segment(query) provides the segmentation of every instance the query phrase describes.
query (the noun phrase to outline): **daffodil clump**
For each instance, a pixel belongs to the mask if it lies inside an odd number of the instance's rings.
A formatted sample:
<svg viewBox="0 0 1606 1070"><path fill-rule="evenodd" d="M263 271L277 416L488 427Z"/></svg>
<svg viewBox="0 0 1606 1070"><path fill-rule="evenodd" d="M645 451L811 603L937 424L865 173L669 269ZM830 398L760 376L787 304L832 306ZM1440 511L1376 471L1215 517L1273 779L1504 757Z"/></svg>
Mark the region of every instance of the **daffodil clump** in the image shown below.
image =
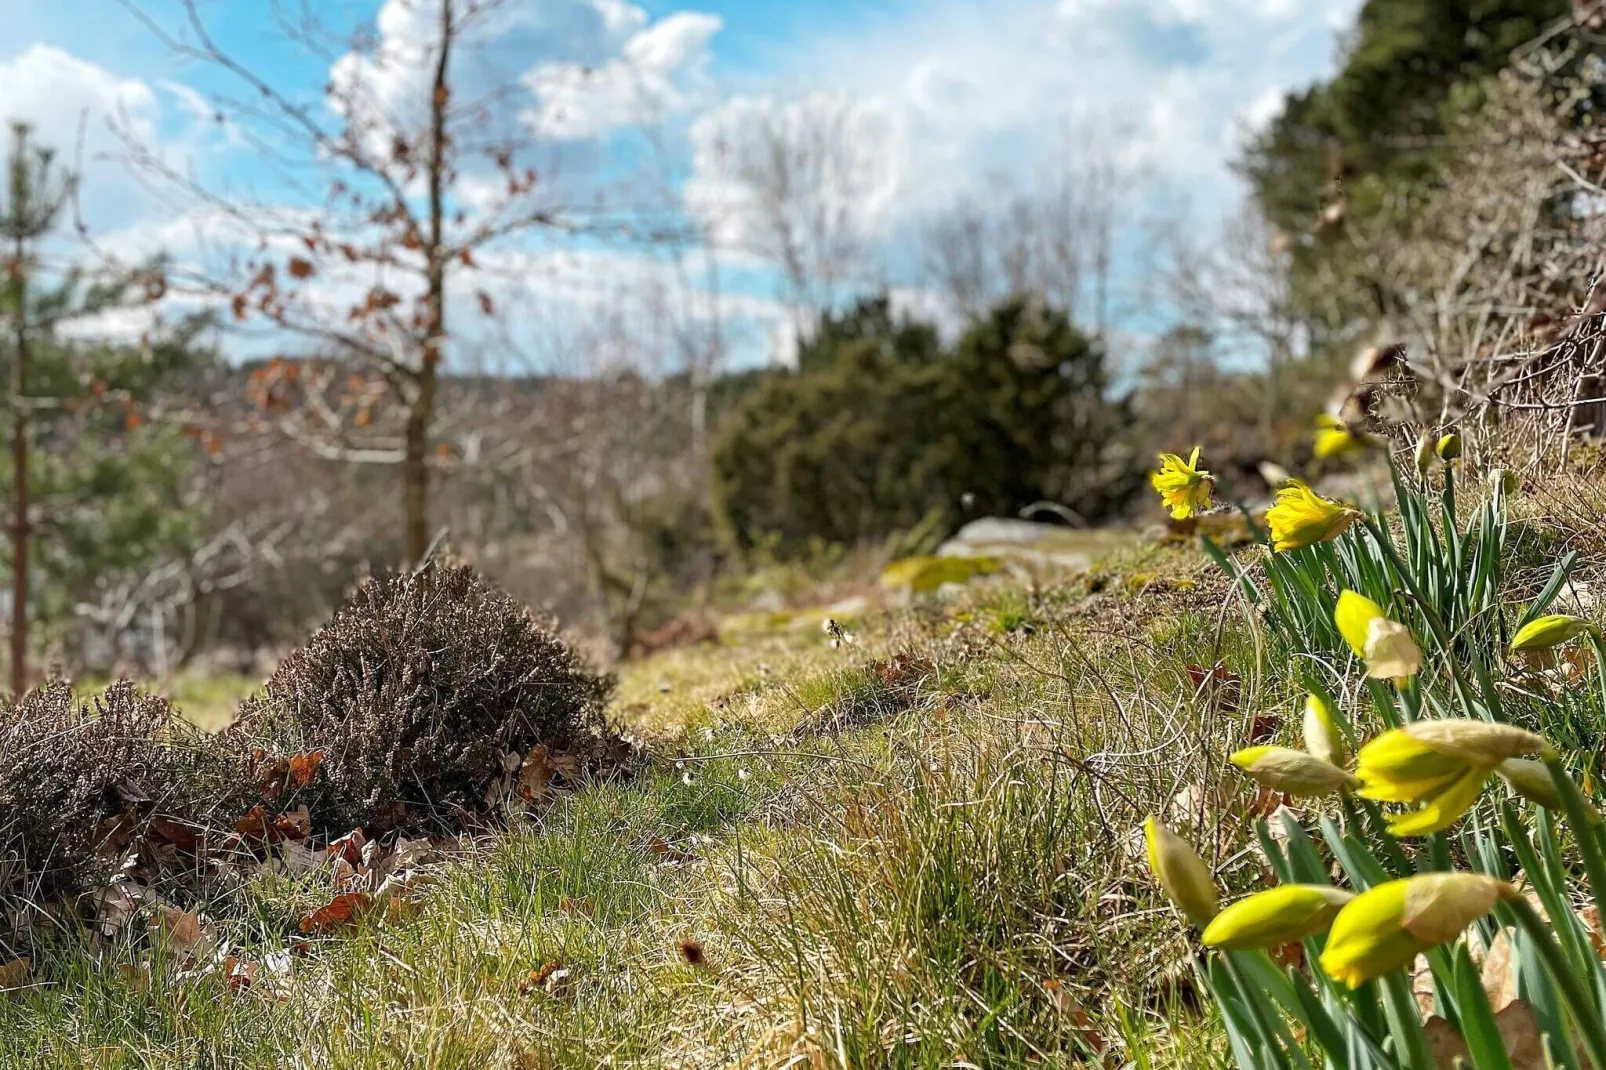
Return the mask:
<svg viewBox="0 0 1606 1070"><path fill-rule="evenodd" d="M1474 1070L1606 1070L1606 975L1598 917L1606 916L1606 822L1565 768L1569 758L1545 738L1550 725L1606 736L1606 641L1592 620L1549 609L1573 565L1565 556L1532 604L1509 623L1502 568L1506 504L1521 488L1508 471L1486 472L1483 501L1469 511L1457 505L1454 488L1471 464L1455 429L1422 429L1412 473L1401 473L1383 448L1397 498L1393 516L1326 497L1294 478L1282 479L1264 522L1272 552L1245 569L1207 539L1204 543L1267 628L1272 648L1309 691L1297 722L1302 745L1260 740L1229 755L1242 778L1281 801L1276 830L1257 822L1258 855L1276 882L1238 898L1224 896L1215 874L1183 838L1152 817L1144 823L1148 860L1154 879L1211 951L1199 975L1217 1004L1242 1070L1429 1070L1464 1065ZM1154 481L1168 508L1190 510L1209 486L1195 450L1186 463L1171 456ZM1342 457L1385 444L1333 418L1322 418L1315 435L1317 457ZM1531 671L1574 642L1592 648L1598 682L1571 656L1565 681ZM1241 851L1224 859L1223 874L1243 873ZM1499 983L1501 967L1515 976L1516 1001ZM1567 690L1547 704L1539 690L1554 685ZM1509 1032L1526 1022L1527 1039Z"/></svg>

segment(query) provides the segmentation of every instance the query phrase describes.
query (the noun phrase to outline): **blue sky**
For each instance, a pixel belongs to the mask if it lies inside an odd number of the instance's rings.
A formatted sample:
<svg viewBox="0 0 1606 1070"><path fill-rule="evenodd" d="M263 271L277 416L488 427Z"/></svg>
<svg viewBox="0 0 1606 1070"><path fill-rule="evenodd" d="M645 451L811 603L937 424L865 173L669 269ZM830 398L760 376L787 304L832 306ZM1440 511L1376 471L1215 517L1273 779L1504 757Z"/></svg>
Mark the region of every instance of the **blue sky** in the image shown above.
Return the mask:
<svg viewBox="0 0 1606 1070"><path fill-rule="evenodd" d="M1134 221L1161 209L1203 232L1236 206L1242 195L1227 165L1244 131L1270 115L1282 93L1326 73L1359 0L703 0L505 0L506 24L483 42L475 73L521 86L517 115L553 145L574 176L613 181L643 168L648 126L673 209L704 224L711 243L690 252L723 270L721 315L740 322L740 360L768 359L787 349L787 296L731 160L754 130L832 129L851 143L842 157L855 176L828 206L850 235L854 274L832 282L837 291L884 285L937 314L942 298L919 270L919 236L951 206L1039 184L1065 161L1096 151L1115 158L1125 179L1123 215ZM128 173L106 121L115 119L175 167L265 201L294 199L256 160L242 135L206 121L205 95L229 88L218 72L177 62L118 0L0 0L0 87L0 118L27 118L49 131L73 131L87 112L84 211L98 235L118 249L184 244L190 206ZM504 295L515 305L555 310L541 322L570 329L604 303L617 308L628 285L691 288L682 308L707 298L682 273L665 283L661 256L640 250L581 246L566 253L542 244L509 251L534 265L530 294ZM315 57L281 39L265 16L267 0L201 0L208 25L226 49L315 105L340 53ZM308 5L340 28L378 27L379 39L415 32L404 0L319 0ZM141 0L139 6L167 27L181 25L177 0ZM1128 252L1139 242L1135 222L1117 241ZM1133 283L1138 261L1125 255L1121 283Z"/></svg>

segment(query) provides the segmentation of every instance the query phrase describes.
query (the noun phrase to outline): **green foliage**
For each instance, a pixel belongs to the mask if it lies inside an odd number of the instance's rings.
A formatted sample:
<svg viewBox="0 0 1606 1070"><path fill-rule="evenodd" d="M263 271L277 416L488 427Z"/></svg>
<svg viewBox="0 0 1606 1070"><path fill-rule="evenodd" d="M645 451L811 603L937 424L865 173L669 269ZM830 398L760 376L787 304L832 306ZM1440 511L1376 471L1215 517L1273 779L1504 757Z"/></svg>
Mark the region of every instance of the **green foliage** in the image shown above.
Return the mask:
<svg viewBox="0 0 1606 1070"><path fill-rule="evenodd" d="M853 545L924 525L950 529L963 517L966 503L978 515L1010 513L1044 499L1060 502L1090 521L1108 515L1134 486L1134 474L1118 448L1127 403L1111 396L1103 352L1059 313L1024 299L1005 302L969 326L951 351L943 351L930 327L891 315L885 298L863 302L842 316L825 316L814 340L803 349L798 372L771 376L737 404L712 453L714 507L726 539L744 551L764 546L786 557L804 551L815 541Z"/></svg>
<svg viewBox="0 0 1606 1070"><path fill-rule="evenodd" d="M1396 842L1375 802L1347 795L1326 815L1282 815L1275 833L1262 821L1258 830L1262 849L1280 884L1328 884L1335 869L1357 893L1396 878L1465 869L1510 882L1519 872L1544 905L1544 919L1514 890L1489 919L1470 922L1484 948L1498 937L1509 942L1511 978L1473 968L1467 943L1444 929L1424 942L1427 968L1413 977L1396 968L1351 990L1318 966L1328 937L1321 933L1304 939L1304 966L1279 966L1262 950L1222 950L1201 973L1222 1014L1237 1062L1244 1070L1310 1067L1308 1043L1345 1070L1449 1065L1454 1053L1479 1068L1539 1065L1513 1056L1543 1036L1559 1067L1606 1067L1606 967L1592 945L1586 917L1574 905L1586 892L1599 904L1606 895L1606 844L1598 817L1566 767L1580 764L1592 778L1600 773L1593 755L1606 719L1606 647L1593 636L1595 681L1559 685L1568 714L1588 725L1589 752L1571 757L1544 755L1571 841L1563 845L1552 814L1513 799L1475 803L1471 814L1420 842ZM1453 466L1436 494L1428 482L1396 473L1397 523L1377 511L1335 541L1270 556L1263 587L1211 548L1263 616L1304 686L1333 700L1355 693L1357 706L1339 724L1352 738L1425 720L1449 718L1553 727L1558 709L1546 698L1558 685L1501 653L1520 625L1544 612L1567 578L1577 555L1557 560L1550 581L1522 606L1511 606L1503 572L1508 537L1505 494L1499 490L1460 523ZM1386 607L1390 618L1408 624L1423 653L1422 671L1393 681L1355 679L1359 668L1332 623L1340 590L1359 591ZM1523 995L1513 1013L1496 1015L1484 986ZM1428 1010L1411 997L1427 984L1435 997ZM1368 922L1379 935L1393 923L1380 914ZM1372 716L1358 706L1364 693Z"/></svg>
<svg viewBox="0 0 1606 1070"><path fill-rule="evenodd" d="M1478 108L1482 83L1507 65L1513 52L1570 11L1566 0L1370 0L1362 6L1338 72L1331 80L1288 94L1281 113L1252 140L1239 163L1263 216L1289 238L1295 299L1310 317L1335 333L1349 320L1385 312L1363 262L1351 263L1337 237L1349 222L1378 228L1407 216L1413 203L1430 192L1452 146L1448 137L1456 116ZM1320 223L1323 210L1338 204L1342 196L1345 211L1341 218Z"/></svg>

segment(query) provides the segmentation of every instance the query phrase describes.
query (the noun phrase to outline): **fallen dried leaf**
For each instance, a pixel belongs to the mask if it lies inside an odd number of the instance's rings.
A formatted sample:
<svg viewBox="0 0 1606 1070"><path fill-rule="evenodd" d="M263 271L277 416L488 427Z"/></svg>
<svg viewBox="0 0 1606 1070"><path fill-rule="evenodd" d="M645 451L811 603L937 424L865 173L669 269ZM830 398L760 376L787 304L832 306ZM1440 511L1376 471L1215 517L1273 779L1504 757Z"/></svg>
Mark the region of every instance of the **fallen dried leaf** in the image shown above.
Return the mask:
<svg viewBox="0 0 1606 1070"><path fill-rule="evenodd" d="M217 944L217 933L213 927L204 923L198 914L163 904L158 907L152 926L162 935L173 950L193 959Z"/></svg>
<svg viewBox="0 0 1606 1070"><path fill-rule="evenodd" d="M303 805L295 809L280 814L274 819L273 827L279 838L286 840L304 840L311 835L311 819L308 807Z"/></svg>
<svg viewBox="0 0 1606 1070"><path fill-rule="evenodd" d="M550 759L550 749L544 744L536 744L528 753L519 767L517 789L520 797L527 802L544 800L551 795L550 784L557 772Z"/></svg>
<svg viewBox="0 0 1606 1070"><path fill-rule="evenodd" d="M1481 968L1481 980L1493 1010L1498 1013L1516 1000L1518 995L1511 929L1503 927L1486 950Z"/></svg>
<svg viewBox="0 0 1606 1070"><path fill-rule="evenodd" d="M362 850L366 840L362 831L359 827L353 830L345 836L333 841L326 850L331 857L342 858L354 867L363 864Z"/></svg>
<svg viewBox="0 0 1606 1070"><path fill-rule="evenodd" d="M520 993L526 995L538 989L551 994L569 978L571 972L564 967L561 960L552 960L535 970L531 970L519 986Z"/></svg>
<svg viewBox="0 0 1606 1070"><path fill-rule="evenodd" d="M24 957L20 957L0 965L0 993L23 989L27 984L31 969L31 959Z"/></svg>
<svg viewBox="0 0 1606 1070"><path fill-rule="evenodd" d="M299 924L300 931L304 933L328 933L356 923L373 899L367 892L349 892L336 895L330 903L302 918Z"/></svg>
<svg viewBox="0 0 1606 1070"><path fill-rule="evenodd" d="M667 865L682 865L695 861L696 856L682 849L675 847L660 837L655 836L648 844L649 851Z"/></svg>
<svg viewBox="0 0 1606 1070"><path fill-rule="evenodd" d="M320 751L291 755L288 765L288 775L291 786L299 788L307 786L311 782L322 762L325 753Z"/></svg>
<svg viewBox="0 0 1606 1070"><path fill-rule="evenodd" d="M268 841L271 837L272 827L265 808L259 803L234 824L234 831L247 840Z"/></svg>

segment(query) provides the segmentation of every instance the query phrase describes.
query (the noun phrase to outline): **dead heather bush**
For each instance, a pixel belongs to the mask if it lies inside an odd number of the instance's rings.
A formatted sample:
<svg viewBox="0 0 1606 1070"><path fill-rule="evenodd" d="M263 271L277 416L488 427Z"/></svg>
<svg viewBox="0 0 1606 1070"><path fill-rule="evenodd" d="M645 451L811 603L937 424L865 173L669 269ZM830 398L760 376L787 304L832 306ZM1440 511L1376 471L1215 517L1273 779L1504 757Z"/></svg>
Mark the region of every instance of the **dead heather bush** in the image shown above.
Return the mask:
<svg viewBox="0 0 1606 1070"><path fill-rule="evenodd" d="M140 691L129 681L119 681L90 702L79 702L69 683L57 680L34 689L0 716L0 877L0 898L18 895L58 896L92 888L99 878L116 869L130 850L140 850L153 823L193 840L186 830L205 828L214 813L232 808L239 793L234 763L215 742L180 719L166 699Z"/></svg>
<svg viewBox="0 0 1606 1070"><path fill-rule="evenodd" d="M531 611L467 567L437 563L415 573L392 574L368 580L308 643L285 659L267 683L264 694L245 703L232 736L275 753L322 753L317 773L294 799L309 806L315 831L337 833L361 825L371 832L397 828L451 830L495 807L495 786L539 743L556 752L592 754L603 738L603 707L613 685Z"/></svg>

